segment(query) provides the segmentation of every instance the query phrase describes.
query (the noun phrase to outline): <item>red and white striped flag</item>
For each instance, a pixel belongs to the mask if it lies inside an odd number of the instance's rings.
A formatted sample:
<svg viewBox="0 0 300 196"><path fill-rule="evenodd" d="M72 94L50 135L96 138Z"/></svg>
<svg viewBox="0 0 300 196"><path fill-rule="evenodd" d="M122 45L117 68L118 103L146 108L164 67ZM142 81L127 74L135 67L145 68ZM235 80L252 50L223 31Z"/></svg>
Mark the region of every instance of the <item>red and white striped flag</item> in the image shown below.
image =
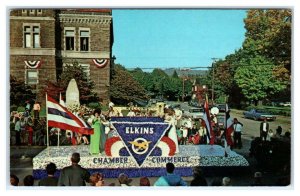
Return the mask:
<svg viewBox="0 0 300 196"><path fill-rule="evenodd" d="M231 117L230 116L229 111L230 113L227 102L225 107L226 117L226 133L225 135L227 143L229 146L233 146L233 143L231 135L234 130L233 125L233 121Z"/></svg>
<svg viewBox="0 0 300 196"><path fill-rule="evenodd" d="M214 133L212 129L210 115L208 100L207 95L206 98L204 105L204 110L203 119L205 123L207 131L207 139L209 144L213 145L214 143L215 138Z"/></svg>
<svg viewBox="0 0 300 196"><path fill-rule="evenodd" d="M93 128L92 128L86 123L81 119L70 112L63 106L58 103L52 98L48 95L47 96L46 105L48 126L50 127L54 127L66 130L69 130L83 134L93 134L94 132Z"/></svg>

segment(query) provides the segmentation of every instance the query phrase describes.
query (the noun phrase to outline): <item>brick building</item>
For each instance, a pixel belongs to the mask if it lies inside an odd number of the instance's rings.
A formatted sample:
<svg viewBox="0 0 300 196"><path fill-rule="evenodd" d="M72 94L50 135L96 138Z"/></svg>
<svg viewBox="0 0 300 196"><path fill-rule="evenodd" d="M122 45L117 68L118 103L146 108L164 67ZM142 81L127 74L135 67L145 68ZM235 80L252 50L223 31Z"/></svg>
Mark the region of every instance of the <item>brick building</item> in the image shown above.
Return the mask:
<svg viewBox="0 0 300 196"><path fill-rule="evenodd" d="M192 88L192 98L196 104L197 105L201 104L202 105L204 103L205 99L205 94L207 93L207 89L208 90L206 85L201 85L201 83L200 78L199 80L198 78L194 80Z"/></svg>
<svg viewBox="0 0 300 196"><path fill-rule="evenodd" d="M47 9L16 9L10 11L10 73L19 79L24 80L25 83L32 86L36 90L38 97L36 98L44 103L44 97L39 93L46 85L48 81L56 82L62 72L64 65L76 62L83 66L87 74L95 83L95 90L101 100L106 101L109 99L109 91L112 60L113 31L112 14L111 9L63 9L59 10Z"/></svg>

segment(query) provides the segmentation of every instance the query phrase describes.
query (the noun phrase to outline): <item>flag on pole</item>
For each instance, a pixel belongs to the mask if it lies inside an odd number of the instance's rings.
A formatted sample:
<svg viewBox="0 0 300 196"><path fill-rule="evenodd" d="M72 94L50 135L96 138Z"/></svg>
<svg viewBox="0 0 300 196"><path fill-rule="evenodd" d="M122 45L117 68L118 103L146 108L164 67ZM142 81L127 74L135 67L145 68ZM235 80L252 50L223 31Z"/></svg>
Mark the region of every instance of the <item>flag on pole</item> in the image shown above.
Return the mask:
<svg viewBox="0 0 300 196"><path fill-rule="evenodd" d="M214 144L214 133L212 129L210 116L208 100L207 95L206 98L204 105L204 110L203 119L205 123L207 132L207 139L209 144Z"/></svg>
<svg viewBox="0 0 300 196"><path fill-rule="evenodd" d="M66 108L55 101L54 99L47 95L46 105L48 126L50 127L54 127L66 130L71 130L71 131L89 135L94 133L93 128L92 128L86 123L81 119L67 110L67 108Z"/></svg>
<svg viewBox="0 0 300 196"><path fill-rule="evenodd" d="M225 135L226 139L228 145L231 146L233 145L233 143L231 135L233 131L234 131L232 118L230 116L229 111L230 113L228 106L228 105L226 102L225 109L226 118L225 123L226 131Z"/></svg>
<svg viewBox="0 0 300 196"><path fill-rule="evenodd" d="M59 104L63 106L64 107L66 107L64 100L63 101L62 97L60 92L59 103Z"/></svg>

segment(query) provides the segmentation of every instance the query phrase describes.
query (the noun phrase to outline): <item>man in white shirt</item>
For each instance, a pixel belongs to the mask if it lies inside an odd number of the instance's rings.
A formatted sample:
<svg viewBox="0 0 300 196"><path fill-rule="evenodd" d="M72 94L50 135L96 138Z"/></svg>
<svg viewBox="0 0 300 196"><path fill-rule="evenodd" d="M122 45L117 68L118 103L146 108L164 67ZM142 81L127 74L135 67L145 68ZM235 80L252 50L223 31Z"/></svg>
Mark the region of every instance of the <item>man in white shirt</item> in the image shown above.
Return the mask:
<svg viewBox="0 0 300 196"><path fill-rule="evenodd" d="M268 135L269 127L269 123L268 123L266 118L264 118L264 120L260 125L260 136L262 140L266 141L267 135Z"/></svg>
<svg viewBox="0 0 300 196"><path fill-rule="evenodd" d="M186 122L185 125L181 128L182 134L182 138L181 143L182 145L186 145L187 141L188 129Z"/></svg>
<svg viewBox="0 0 300 196"><path fill-rule="evenodd" d="M238 121L237 118L234 118L233 129L234 127L234 147L236 147L240 149L241 149L242 145L241 138L241 134L243 126L243 124Z"/></svg>
<svg viewBox="0 0 300 196"><path fill-rule="evenodd" d="M131 108L129 112L127 115L128 117L132 117L136 116L135 112L134 111L133 112Z"/></svg>

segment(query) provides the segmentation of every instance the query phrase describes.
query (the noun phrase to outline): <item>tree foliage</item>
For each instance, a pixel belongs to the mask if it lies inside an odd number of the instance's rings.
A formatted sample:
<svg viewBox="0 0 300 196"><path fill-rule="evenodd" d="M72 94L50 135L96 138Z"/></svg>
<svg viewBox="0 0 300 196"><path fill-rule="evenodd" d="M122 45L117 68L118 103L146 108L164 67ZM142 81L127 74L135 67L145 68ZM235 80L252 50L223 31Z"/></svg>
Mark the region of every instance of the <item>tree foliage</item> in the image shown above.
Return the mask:
<svg viewBox="0 0 300 196"><path fill-rule="evenodd" d="M95 102L99 101L99 98L96 92L93 91L94 87L94 82L89 78L84 70L85 69L76 62L73 62L72 65L68 64L65 66L63 71L58 82L59 87L60 86L65 92L71 79L75 79L78 86L79 91L80 95L80 100L81 104L86 104L91 102Z"/></svg>
<svg viewBox="0 0 300 196"><path fill-rule="evenodd" d="M152 83L153 83L152 80L151 73L147 72L143 72L143 70L139 68L137 68L132 71L130 71L130 73L135 80L148 92L151 92L152 86L153 88Z"/></svg>
<svg viewBox="0 0 300 196"><path fill-rule="evenodd" d="M153 98L158 97L162 97L168 100L171 100L176 101L182 97L183 91L183 78L179 77L176 71L172 74L172 76L167 75L162 69L154 69L151 73L147 72L143 72L143 70L141 69L136 69L130 72L134 79L140 83L151 97ZM184 85L185 85L184 92L185 96L190 96L192 87L192 83L191 80L185 80Z"/></svg>
<svg viewBox="0 0 300 196"><path fill-rule="evenodd" d="M287 100L290 95L290 85L291 47L291 10L263 10L248 10L247 16L244 20L246 30L245 39L241 48L234 53L226 56L225 59L217 61L214 65L214 78L216 97L225 94L230 95L229 100L236 103L243 101L255 101L269 99L274 99L274 96L281 96L283 100ZM212 70L211 68L209 78L212 79Z"/></svg>
<svg viewBox="0 0 300 196"><path fill-rule="evenodd" d="M247 17L244 21L246 30L246 38L243 47L249 48L250 45L255 45L257 53L261 55L266 57L271 60L274 64L278 65L282 65L290 71L291 69L291 16L291 10L287 9L283 9L281 10L277 9L269 10L248 10Z"/></svg>
<svg viewBox="0 0 300 196"><path fill-rule="evenodd" d="M172 75L172 78L179 78L178 74L175 69Z"/></svg>
<svg viewBox="0 0 300 196"><path fill-rule="evenodd" d="M137 82L132 76L125 68L118 64L119 65L115 65L115 66L112 76L110 91L111 99L114 103L119 104L126 104L130 102L138 101L148 99L146 92L142 85Z"/></svg>
<svg viewBox="0 0 300 196"><path fill-rule="evenodd" d="M28 101L32 102L36 95L33 93L33 89L30 86L26 85L24 81L23 80L19 80L15 77L11 75L10 76L10 105L21 106L25 106L25 102Z"/></svg>
<svg viewBox="0 0 300 196"><path fill-rule="evenodd" d="M243 95L249 100L251 100L257 103L260 100L264 100L267 98L271 98L274 94L279 92L286 88L286 84L277 79L274 75L273 72L275 66L271 62L267 61L264 57L258 56L255 58L251 58L248 66L240 66L237 70L234 77L235 81L242 90Z"/></svg>

